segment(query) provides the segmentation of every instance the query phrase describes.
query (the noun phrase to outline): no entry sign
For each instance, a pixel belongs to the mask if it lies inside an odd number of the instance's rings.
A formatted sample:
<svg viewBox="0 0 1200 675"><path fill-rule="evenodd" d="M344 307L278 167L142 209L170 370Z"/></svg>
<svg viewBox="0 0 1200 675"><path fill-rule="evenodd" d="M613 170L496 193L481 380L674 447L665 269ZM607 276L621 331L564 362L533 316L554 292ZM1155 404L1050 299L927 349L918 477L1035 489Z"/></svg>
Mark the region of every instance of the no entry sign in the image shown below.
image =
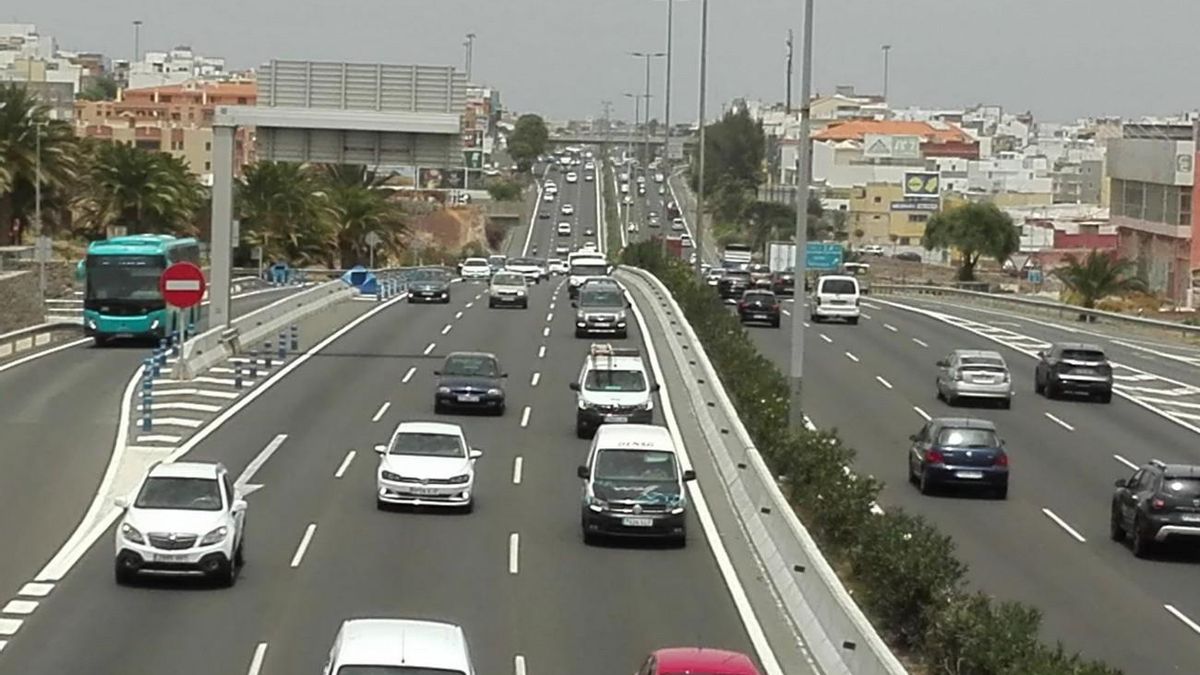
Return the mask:
<svg viewBox="0 0 1200 675"><path fill-rule="evenodd" d="M180 308L189 308L201 302L206 288L206 283L202 270L194 264L187 262L177 262L166 268L160 277L159 288L166 303L172 306Z"/></svg>

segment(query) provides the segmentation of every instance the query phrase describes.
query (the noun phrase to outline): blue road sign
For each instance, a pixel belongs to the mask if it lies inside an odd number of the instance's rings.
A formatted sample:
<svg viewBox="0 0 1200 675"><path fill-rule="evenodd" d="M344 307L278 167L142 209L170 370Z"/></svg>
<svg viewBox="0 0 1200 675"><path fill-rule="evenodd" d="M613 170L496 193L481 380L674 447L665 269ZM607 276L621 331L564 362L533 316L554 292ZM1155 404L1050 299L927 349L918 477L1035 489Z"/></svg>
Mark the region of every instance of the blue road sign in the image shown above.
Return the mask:
<svg viewBox="0 0 1200 675"><path fill-rule="evenodd" d="M1030 268L1027 272L1027 276L1029 281L1034 284L1039 284L1043 283L1043 274L1041 269L1035 268Z"/></svg>
<svg viewBox="0 0 1200 675"><path fill-rule="evenodd" d="M843 248L839 243L808 242L806 250L806 268L810 270L837 270L841 266L843 259Z"/></svg>

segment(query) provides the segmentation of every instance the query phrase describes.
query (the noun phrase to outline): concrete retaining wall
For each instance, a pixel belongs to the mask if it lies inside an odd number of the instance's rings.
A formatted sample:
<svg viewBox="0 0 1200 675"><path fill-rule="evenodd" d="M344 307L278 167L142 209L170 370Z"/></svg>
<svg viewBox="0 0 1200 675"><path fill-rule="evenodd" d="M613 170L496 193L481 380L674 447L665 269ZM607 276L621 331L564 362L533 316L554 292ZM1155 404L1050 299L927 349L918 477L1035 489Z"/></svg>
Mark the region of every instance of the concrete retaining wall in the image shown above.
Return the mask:
<svg viewBox="0 0 1200 675"><path fill-rule="evenodd" d="M37 275L29 272L14 271L16 272L0 272L0 334L44 322L44 305L39 292Z"/></svg>

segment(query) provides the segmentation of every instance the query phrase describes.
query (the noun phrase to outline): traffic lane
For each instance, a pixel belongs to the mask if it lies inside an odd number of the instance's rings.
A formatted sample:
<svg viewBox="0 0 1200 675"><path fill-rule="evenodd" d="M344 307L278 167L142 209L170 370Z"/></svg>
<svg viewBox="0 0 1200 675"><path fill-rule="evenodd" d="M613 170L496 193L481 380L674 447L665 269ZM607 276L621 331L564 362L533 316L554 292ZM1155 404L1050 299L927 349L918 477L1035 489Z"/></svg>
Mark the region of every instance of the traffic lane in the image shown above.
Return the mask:
<svg viewBox="0 0 1200 675"><path fill-rule="evenodd" d="M1161 604L1192 595L1164 594L1163 585L1147 582L1128 568L1128 552L1106 541L1106 532L1085 532L1087 546L1074 540L1041 510L1046 507L1075 527L1082 525L1075 512L1086 509L1098 517L1097 529L1105 528L1110 479L1105 476L1097 487L1075 473L1105 473L1116 464L1106 455L1071 457L1069 448L1095 448L1103 439L1089 439L1080 444L1041 415L1036 398L1017 396L1011 410L949 408L932 397L932 372L924 367L927 352L951 349L931 333L922 338L932 346L927 351L907 338L909 326L897 320L894 333L875 317L857 327L831 324L814 327L810 332L832 338L810 340L806 358L808 390L822 393L806 397L806 410L819 427L836 426L844 441L859 452L854 468L887 481L880 500L886 509L896 505L930 518L952 537L972 572L971 579L987 591L1033 604L1046 612L1046 633L1086 652L1127 667L1152 657L1163 668L1177 668L1194 644L1194 636L1161 609ZM904 480L905 439L924 423L914 405L931 415L968 415L993 419L1009 443L1014 473L1007 503L961 496L923 497ZM1166 652L1114 649L1131 613L1161 629L1166 640L1173 641ZM787 340L776 339L768 353L785 365ZM1087 598L1098 587L1109 589L1102 603ZM955 346L987 348L949 338ZM761 331L781 338L785 331ZM1017 388L1024 377L1014 371ZM874 378L883 377L890 389ZM1186 583L1176 578L1169 586Z"/></svg>
<svg viewBox="0 0 1200 675"><path fill-rule="evenodd" d="M0 539L12 544L0 559L0 589L13 593L55 553L86 511L108 464L120 414L121 397L131 375L148 352L146 343L99 348L88 345L66 350L21 365L0 374L0 425L5 439L0 446ZM235 301L234 310L246 313L280 298L278 293L248 296ZM37 527L30 527L29 513L37 513Z"/></svg>
<svg viewBox="0 0 1200 675"><path fill-rule="evenodd" d="M360 387L363 372L398 370L380 364L423 360L426 341L440 335L441 326L474 296L463 294L450 304L388 309L334 343L323 356L313 358L203 442L188 458L223 460L236 476L277 433L289 433L289 438L256 479L266 486L249 497L247 548L248 565L238 587L232 591L184 592L204 588L204 584L149 583L137 589L113 586L111 537L105 535L23 628L3 655L21 666L13 672L122 672L130 653L136 653L148 672L185 672L183 664L196 664L197 672L242 672L264 626L277 618L274 608L297 592L288 574L290 559L308 522L338 497L330 483L346 441L361 442L354 432L364 426L361 414L381 393ZM52 636L72 635L71 645L45 651ZM212 644L231 644L229 652L209 653ZM113 618L101 626L92 625L97 614Z"/></svg>

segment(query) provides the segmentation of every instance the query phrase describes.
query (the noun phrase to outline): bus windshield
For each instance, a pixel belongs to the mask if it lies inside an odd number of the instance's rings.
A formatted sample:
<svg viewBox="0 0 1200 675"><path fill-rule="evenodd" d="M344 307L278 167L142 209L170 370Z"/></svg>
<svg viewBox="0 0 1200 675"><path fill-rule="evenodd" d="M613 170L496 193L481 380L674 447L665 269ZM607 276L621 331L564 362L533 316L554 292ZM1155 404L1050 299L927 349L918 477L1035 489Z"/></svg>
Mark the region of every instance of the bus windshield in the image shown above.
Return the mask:
<svg viewBox="0 0 1200 675"><path fill-rule="evenodd" d="M101 300L161 301L162 297L159 290L159 279L165 267L164 257L159 255L88 255L86 264L88 275L86 287L86 299Z"/></svg>

